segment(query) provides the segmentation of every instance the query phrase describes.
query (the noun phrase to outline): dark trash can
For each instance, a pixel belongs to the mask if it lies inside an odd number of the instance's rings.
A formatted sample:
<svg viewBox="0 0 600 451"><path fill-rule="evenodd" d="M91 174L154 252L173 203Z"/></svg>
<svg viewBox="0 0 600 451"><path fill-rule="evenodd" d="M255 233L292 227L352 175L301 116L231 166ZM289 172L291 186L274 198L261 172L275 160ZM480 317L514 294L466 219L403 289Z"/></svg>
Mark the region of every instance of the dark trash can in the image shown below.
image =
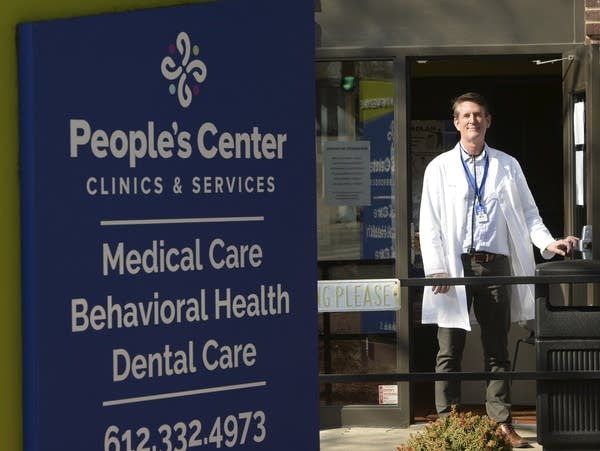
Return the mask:
<svg viewBox="0 0 600 451"><path fill-rule="evenodd" d="M548 284L538 284L535 289L536 305L536 366L538 371L550 371L571 373L579 371L600 371L600 307L556 306L551 303ZM600 450L600 380L569 380L568 373L564 379L537 381L536 413L537 417L537 439L545 451L581 451ZM544 276L597 275L600 283L600 260L567 260L539 264L536 269L536 275Z"/></svg>

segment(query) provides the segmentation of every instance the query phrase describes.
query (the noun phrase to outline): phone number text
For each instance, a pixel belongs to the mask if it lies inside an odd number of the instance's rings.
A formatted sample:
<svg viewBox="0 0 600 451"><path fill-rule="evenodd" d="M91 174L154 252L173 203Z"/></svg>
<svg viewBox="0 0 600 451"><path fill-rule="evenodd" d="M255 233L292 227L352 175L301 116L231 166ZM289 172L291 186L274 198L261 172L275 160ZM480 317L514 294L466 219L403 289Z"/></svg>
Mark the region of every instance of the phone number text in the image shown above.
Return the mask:
<svg viewBox="0 0 600 451"><path fill-rule="evenodd" d="M180 421L174 424L163 424L154 429L144 426L135 429L122 429L115 425L111 425L106 429L104 437L104 451L185 451L189 449L204 446L209 446L218 449L224 446L228 448L245 444L250 441L257 443L263 442L267 434L265 411L258 410L238 413L216 418L206 431L201 421L195 418L188 422Z"/></svg>

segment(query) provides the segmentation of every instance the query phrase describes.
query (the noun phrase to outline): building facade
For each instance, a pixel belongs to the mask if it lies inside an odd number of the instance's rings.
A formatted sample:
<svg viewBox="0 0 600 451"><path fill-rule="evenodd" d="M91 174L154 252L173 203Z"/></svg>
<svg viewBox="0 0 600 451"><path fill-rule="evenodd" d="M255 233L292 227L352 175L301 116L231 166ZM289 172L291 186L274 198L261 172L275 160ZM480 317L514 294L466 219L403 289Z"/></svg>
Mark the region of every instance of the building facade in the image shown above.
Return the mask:
<svg viewBox="0 0 600 451"><path fill-rule="evenodd" d="M469 90L483 93L492 105L493 124L487 135L488 143L515 156L521 163L545 223L554 235L581 234L582 226L596 224L600 218L600 189L592 177L600 163L600 137L593 126L599 100L598 40L600 36L600 1L564 0L545 1L543 9L535 0L471 1L402 1L320 0L315 6L317 113L318 213L319 261L321 280L352 280L421 277L418 213L423 169L434 156L456 144L457 136L452 124L451 99ZM436 346L435 327L420 324L420 288L401 288L401 308L397 311L320 313L321 374L433 371ZM321 385L322 424L407 425L416 417L434 413L433 382L403 383L380 382ZM333 142L360 143L370 151L368 199L333 200L329 181L333 176L327 153ZM468 340L464 371L481 371L481 351L476 327ZM513 382L514 404L535 405L535 381ZM598 295L591 286L569 294L563 302L598 306ZM475 404L483 402L482 382L464 382L463 402ZM535 370L534 352L531 346L521 346L515 370ZM511 353L518 339L528 336L528 329L515 326L511 332Z"/></svg>

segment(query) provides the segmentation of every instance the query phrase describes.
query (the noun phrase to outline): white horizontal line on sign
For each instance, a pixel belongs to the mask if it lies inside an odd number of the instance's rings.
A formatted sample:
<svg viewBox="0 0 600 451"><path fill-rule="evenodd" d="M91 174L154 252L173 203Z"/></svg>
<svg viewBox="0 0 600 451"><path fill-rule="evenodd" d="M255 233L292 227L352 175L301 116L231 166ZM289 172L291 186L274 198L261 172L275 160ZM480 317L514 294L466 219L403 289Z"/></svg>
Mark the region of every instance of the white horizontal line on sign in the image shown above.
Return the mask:
<svg viewBox="0 0 600 451"><path fill-rule="evenodd" d="M103 407L108 407L112 406L130 404L167 399L200 395L204 394L228 391L240 390L261 387L268 385L266 381L258 381L254 382L234 385L221 386L199 389L166 393L112 400L104 401L102 404Z"/></svg>
<svg viewBox="0 0 600 451"><path fill-rule="evenodd" d="M385 311L392 311L400 309L400 283L399 279L354 279L350 280L318 280L318 312Z"/></svg>
<svg viewBox="0 0 600 451"><path fill-rule="evenodd" d="M143 219L113 220L100 220L100 226L120 226L143 225L172 224L204 223L248 222L257 222L264 221L264 216L243 216L241 217L221 217L177 218L165 218Z"/></svg>

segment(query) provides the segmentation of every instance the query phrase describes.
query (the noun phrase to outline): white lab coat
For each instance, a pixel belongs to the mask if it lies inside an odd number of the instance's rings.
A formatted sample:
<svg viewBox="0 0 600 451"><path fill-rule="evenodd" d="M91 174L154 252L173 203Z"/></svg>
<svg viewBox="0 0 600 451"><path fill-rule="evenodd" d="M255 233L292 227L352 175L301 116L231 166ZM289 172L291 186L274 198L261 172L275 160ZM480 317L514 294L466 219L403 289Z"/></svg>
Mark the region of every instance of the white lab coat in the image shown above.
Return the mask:
<svg viewBox="0 0 600 451"><path fill-rule="evenodd" d="M469 187L461 160L459 144L455 148L436 157L425 169L420 211L419 234L425 275L446 272L451 277L463 277L463 270L460 258L467 216ZM503 152L486 145L485 149L489 157L489 166L484 196L495 196L508 226L511 272L514 276L532 276L535 271L535 262L531 242L540 249L543 257L549 259L555 254L544 250L554 239L543 223L520 166L516 159ZM425 287L423 296L422 323L432 323L444 327L471 330L465 286L452 286L446 294L433 294L430 287ZM534 285L512 285L511 308L511 321L516 322L534 318Z"/></svg>

